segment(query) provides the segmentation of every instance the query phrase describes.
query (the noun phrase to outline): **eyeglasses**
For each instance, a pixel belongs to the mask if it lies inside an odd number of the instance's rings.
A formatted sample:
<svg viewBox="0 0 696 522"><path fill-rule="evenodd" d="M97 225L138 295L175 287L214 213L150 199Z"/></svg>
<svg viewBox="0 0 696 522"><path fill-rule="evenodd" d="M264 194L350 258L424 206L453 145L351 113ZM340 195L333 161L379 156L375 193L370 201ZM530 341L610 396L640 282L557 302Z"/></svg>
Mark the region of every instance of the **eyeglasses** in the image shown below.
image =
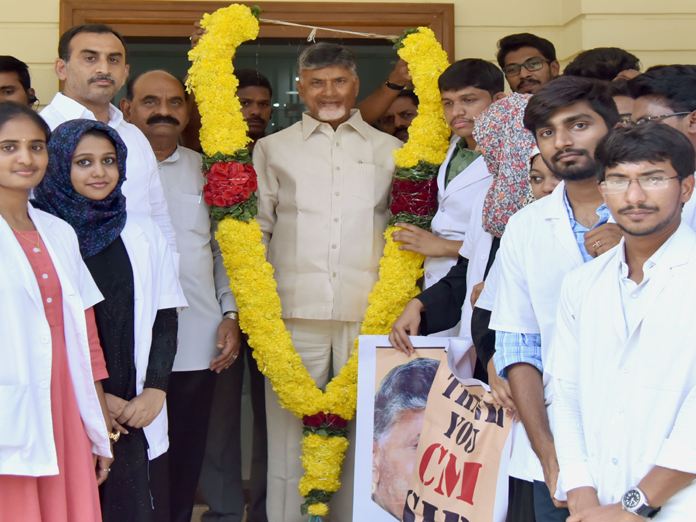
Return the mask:
<svg viewBox="0 0 696 522"><path fill-rule="evenodd" d="M503 71L506 77L515 76L519 74L523 66L527 71L532 72L542 69L545 63L550 63L550 61L543 59L539 57L534 57L527 60L522 64L509 64L504 67Z"/></svg>
<svg viewBox="0 0 696 522"><path fill-rule="evenodd" d="M634 123L637 125L641 125L653 121L661 120L668 117L679 116L687 115L692 113L692 111L683 111L667 114L657 116L653 116L645 117L641 118Z"/></svg>
<svg viewBox="0 0 696 522"><path fill-rule="evenodd" d="M636 181L644 191L651 191L667 189L669 180L678 178L678 176L669 177L663 176L651 176L634 179L622 178L610 179L600 182L599 184L605 194L614 194L625 193L632 182Z"/></svg>

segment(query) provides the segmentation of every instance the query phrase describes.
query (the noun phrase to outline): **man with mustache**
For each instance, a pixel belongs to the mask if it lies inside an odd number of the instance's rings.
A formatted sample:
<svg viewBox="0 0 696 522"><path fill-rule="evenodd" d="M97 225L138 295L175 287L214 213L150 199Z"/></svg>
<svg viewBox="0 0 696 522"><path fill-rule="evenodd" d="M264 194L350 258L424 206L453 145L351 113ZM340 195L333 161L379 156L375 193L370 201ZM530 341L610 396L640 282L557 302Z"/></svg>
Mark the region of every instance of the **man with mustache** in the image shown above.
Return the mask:
<svg viewBox="0 0 696 522"><path fill-rule="evenodd" d="M408 129L418 113L418 98L412 90L403 90L398 93L396 98L384 114L378 119L378 128L382 131L392 135L396 137L405 143L408 139Z"/></svg>
<svg viewBox="0 0 696 522"><path fill-rule="evenodd" d="M556 58L556 51L554 45L548 40L529 33L508 35L498 42L498 51L496 57L500 67L503 71L512 91L524 94L534 94L544 85L559 75L560 66Z"/></svg>
<svg viewBox="0 0 696 522"><path fill-rule="evenodd" d="M504 79L499 69L489 62L479 59L464 59L454 63L443 72L438 81L445 116L456 139L452 141L447 156L438 173L438 210L432 221L432 232L407 223L396 223L402 229L392 234L394 240L403 243L398 249L426 254L424 289L429 288L443 278L456 263L471 216L473 202L477 194L491 185L492 177L480 152L476 150L477 145L473 136L474 120L494 102L504 98ZM403 349L404 344L412 351L404 325L409 324L413 315L419 317L422 307L416 299L412 306L394 322L392 339L396 342L395 347ZM458 336L459 326L437 335Z"/></svg>
<svg viewBox="0 0 696 522"><path fill-rule="evenodd" d="M693 520L696 507L696 438L696 353L691 347L696 333L693 318L693 296L696 291L696 235L688 225L681 222L682 206L693 196L695 157L693 146L683 134L665 124L649 123L634 127L615 129L599 143L596 150L600 188L608 208L625 234L619 246L600 258L571 272L563 282L557 316L556 336L549 350L546 366L553 379L553 425L560 471L556 498L567 499L571 514L567 522L637 522L655 518L662 521L685 522Z"/></svg>
<svg viewBox="0 0 696 522"><path fill-rule="evenodd" d="M127 51L123 38L109 26L101 24L84 24L70 29L61 36L58 49L59 58L55 61L55 70L59 79L64 82L63 92L56 95L50 104L41 111L41 115L52 129L65 121L77 119L97 120L107 124L116 130L128 148L127 163L127 178L123 186L128 211L145 214L152 217L159 226L177 262L175 234L170 221L154 154L146 138L138 128L126 122L121 112L109 102L124 84L128 76Z"/></svg>
<svg viewBox="0 0 696 522"><path fill-rule="evenodd" d="M130 79L127 86L127 95L121 102L124 119L142 131L152 145L167 202L172 212L172 221L180 256L180 281L189 305L179 316L177 352L169 382L167 405L169 424L169 455L170 521L187 522L191 520L194 499L204 456L210 414L217 374L232 365L238 357L241 341L236 304L229 288L229 282L218 245L212 234L208 207L202 197L203 183L200 155L177 144L181 132L188 122L188 109L185 90L181 81L165 71L155 70Z"/></svg>
<svg viewBox="0 0 696 522"><path fill-rule="evenodd" d="M494 365L500 377L509 381L511 395L525 430L517 441L510 465L524 470L526 475L534 479L534 502L537 522L564 522L569 515L567 508L552 499L557 487L558 463L549 419L553 412L553 393L544 366L548 349L555 331L556 310L563 278L573 268L593 259L586 245L590 237L595 254L602 254L617 244L622 236L615 225L606 225L611 217L597 185L594 152L597 143L619 120L617 109L605 86L593 80L570 76L557 79L547 84L530 99L524 117L524 125L535 136L542 158L554 174L563 180L551 195L524 208L510 218L496 257L498 288L489 327L496 331Z"/></svg>
<svg viewBox="0 0 696 522"><path fill-rule="evenodd" d="M389 198L395 166L392 151L402 146L401 140L375 129L363 120L359 110L353 109L359 86L355 56L346 46L327 43L308 45L298 59L298 93L308 108L301 121L288 128L259 140L254 147L254 161L259 180L259 212L257 218L264 236L268 260L273 265L285 323L296 350L319 388L327 384L331 370L337 375L350 355L368 304L368 296L378 278L378 268L384 245L383 234L389 218ZM299 522L306 519L299 509L303 501L296 491L303 471L300 459L302 425L292 413L280 408L276 395L267 380L266 397L269 458L267 507L269 520L276 522ZM337 522L352 521L352 476L354 448L352 443L344 462L340 488L331 501L331 520ZM349 427L354 438L354 422Z"/></svg>

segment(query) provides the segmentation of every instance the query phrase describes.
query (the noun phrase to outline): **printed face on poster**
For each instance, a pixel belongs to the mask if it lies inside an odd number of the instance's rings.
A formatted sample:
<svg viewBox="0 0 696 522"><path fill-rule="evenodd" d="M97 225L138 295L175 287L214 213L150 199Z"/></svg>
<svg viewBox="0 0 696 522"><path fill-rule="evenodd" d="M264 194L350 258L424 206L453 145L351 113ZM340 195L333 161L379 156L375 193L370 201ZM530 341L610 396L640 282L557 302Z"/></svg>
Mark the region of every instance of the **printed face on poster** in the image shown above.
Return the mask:
<svg viewBox="0 0 696 522"><path fill-rule="evenodd" d="M390 346L387 336L361 336L359 341L360 357L358 383L358 395L354 497L354 520L369 520L373 522L392 522L401 518L408 491L408 485L416 459L419 439L429 391L449 343L448 338L428 337L417 337L411 338L417 353L409 357Z"/></svg>

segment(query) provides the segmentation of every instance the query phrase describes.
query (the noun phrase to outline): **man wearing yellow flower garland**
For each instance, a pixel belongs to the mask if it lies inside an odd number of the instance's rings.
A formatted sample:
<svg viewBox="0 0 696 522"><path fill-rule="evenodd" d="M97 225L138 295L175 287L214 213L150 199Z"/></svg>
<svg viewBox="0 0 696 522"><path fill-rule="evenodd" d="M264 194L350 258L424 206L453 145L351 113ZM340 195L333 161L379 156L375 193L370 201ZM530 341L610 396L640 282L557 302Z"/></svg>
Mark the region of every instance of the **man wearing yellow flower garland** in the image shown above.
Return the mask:
<svg viewBox="0 0 696 522"><path fill-rule="evenodd" d="M254 161L258 177L259 212L257 217L268 249L268 259L273 265L285 323L297 352L319 387L326 386L331 373L338 374L349 357L368 303L368 295L378 278L379 262L384 245L383 232L389 219L388 200L395 166L391 151L403 145L398 139L376 130L363 121L358 110L353 108L359 87L354 54L344 46L321 43L308 47L298 59L298 92L308 108L301 121L287 129L257 141L254 152ZM297 493L299 481L303 474L300 458L302 426L291 412L281 409L275 393L268 382L266 392L269 447L269 464L267 508L269 520L276 522L299 522L305 520L300 511L301 498ZM352 521L352 482L353 452L347 455L341 480L342 486L332 500L332 521Z"/></svg>

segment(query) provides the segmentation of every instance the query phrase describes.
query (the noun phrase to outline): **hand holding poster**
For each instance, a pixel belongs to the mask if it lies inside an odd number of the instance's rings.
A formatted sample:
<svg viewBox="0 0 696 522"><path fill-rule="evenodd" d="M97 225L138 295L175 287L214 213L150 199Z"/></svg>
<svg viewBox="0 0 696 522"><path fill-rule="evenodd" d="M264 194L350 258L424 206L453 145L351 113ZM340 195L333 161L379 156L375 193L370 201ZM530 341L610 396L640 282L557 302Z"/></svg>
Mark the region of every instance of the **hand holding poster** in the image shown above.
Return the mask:
<svg viewBox="0 0 696 522"><path fill-rule="evenodd" d="M444 360L440 365L429 395L414 468L409 483L409 488L402 522L498 522L505 519L507 507L508 463L510 452L510 432L512 419L505 416L504 408L495 402L489 391L476 380L467 380L463 385L450 370Z"/></svg>

